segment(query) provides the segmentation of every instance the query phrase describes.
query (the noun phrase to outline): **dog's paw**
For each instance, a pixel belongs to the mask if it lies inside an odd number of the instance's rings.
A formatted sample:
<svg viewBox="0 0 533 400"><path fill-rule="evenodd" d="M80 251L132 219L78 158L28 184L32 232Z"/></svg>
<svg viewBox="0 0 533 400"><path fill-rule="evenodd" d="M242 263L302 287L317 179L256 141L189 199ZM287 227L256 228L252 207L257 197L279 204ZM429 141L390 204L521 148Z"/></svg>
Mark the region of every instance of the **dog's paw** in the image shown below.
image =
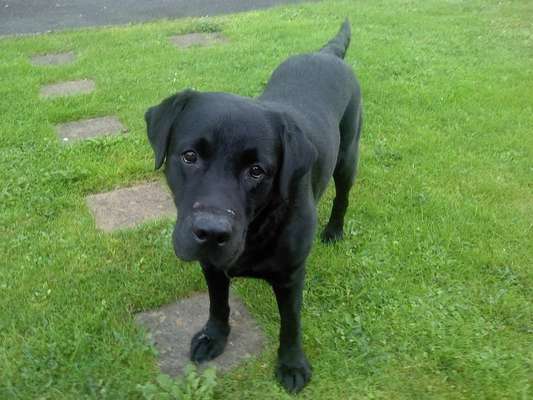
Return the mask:
<svg viewBox="0 0 533 400"><path fill-rule="evenodd" d="M342 226L340 229L327 226L322 233L321 238L321 239L323 243L330 243L338 241L343 239L343 231Z"/></svg>
<svg viewBox="0 0 533 400"><path fill-rule="evenodd" d="M203 329L194 335L191 341L190 356L191 361L198 363L206 362L213 359L222 354L225 348L227 340L227 335L217 335L209 334L206 329Z"/></svg>
<svg viewBox="0 0 533 400"><path fill-rule="evenodd" d="M276 370L276 377L280 384L290 393L296 393L302 390L305 385L310 381L312 374L311 366L303 354L297 361L285 362L279 361Z"/></svg>

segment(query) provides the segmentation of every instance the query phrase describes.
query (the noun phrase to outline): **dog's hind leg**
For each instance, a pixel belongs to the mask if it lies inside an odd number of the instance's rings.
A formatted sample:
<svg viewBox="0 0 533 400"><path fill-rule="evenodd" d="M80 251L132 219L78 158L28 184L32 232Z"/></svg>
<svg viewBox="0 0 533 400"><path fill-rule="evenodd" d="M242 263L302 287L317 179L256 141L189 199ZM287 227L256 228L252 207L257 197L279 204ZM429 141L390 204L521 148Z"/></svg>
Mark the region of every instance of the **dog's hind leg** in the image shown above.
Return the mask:
<svg viewBox="0 0 533 400"><path fill-rule="evenodd" d="M330 217L325 229L322 234L322 241L326 242L330 242L342 239L343 233L344 218L349 202L349 192L354 183L357 172L357 168L359 153L359 140L362 124L362 111L360 101L360 97L354 95L347 108L339 126L341 138L340 147L336 166L333 174L335 185L335 196Z"/></svg>

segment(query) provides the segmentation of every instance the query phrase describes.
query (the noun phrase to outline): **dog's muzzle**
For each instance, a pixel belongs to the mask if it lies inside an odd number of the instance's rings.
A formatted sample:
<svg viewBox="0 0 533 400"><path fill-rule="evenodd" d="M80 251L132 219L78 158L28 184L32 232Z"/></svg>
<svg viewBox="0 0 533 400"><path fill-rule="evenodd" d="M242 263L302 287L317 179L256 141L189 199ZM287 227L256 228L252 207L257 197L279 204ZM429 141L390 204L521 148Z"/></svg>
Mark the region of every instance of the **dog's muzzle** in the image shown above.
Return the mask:
<svg viewBox="0 0 533 400"><path fill-rule="evenodd" d="M230 241L233 231L233 222L228 213L215 213L203 211L193 213L192 224L191 228L194 240L201 246L214 247L214 246L223 247Z"/></svg>

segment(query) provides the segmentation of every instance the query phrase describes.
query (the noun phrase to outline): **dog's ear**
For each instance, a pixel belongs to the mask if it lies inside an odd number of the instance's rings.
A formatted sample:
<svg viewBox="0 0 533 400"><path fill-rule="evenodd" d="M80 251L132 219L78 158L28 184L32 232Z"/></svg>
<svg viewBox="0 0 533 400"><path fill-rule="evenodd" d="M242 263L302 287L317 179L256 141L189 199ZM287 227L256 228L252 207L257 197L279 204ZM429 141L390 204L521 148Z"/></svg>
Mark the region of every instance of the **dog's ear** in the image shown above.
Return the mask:
<svg viewBox="0 0 533 400"><path fill-rule="evenodd" d="M279 128L282 158L280 169L278 174L280 195L285 200L289 199L293 190L300 179L309 172L318 155L315 147L305 135L292 118L284 114L281 117L281 130Z"/></svg>
<svg viewBox="0 0 533 400"><path fill-rule="evenodd" d="M194 93L192 90L185 90L167 98L158 105L149 108L144 115L147 127L147 133L149 141L153 149L155 157L155 169L159 169L162 165L166 156L172 129L174 124L185 107L187 102Z"/></svg>

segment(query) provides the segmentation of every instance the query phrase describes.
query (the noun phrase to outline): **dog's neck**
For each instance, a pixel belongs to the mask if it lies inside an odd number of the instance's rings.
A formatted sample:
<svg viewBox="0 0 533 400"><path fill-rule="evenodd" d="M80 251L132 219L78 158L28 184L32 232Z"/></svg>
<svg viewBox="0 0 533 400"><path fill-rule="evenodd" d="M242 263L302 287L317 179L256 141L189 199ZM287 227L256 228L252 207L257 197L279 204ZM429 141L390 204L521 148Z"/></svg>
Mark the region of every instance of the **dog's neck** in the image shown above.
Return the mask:
<svg viewBox="0 0 533 400"><path fill-rule="evenodd" d="M266 245L279 236L279 232L287 218L289 209L288 204L279 197L281 196L274 196L261 210L253 220L249 226L246 241L246 248L248 249L266 246Z"/></svg>

